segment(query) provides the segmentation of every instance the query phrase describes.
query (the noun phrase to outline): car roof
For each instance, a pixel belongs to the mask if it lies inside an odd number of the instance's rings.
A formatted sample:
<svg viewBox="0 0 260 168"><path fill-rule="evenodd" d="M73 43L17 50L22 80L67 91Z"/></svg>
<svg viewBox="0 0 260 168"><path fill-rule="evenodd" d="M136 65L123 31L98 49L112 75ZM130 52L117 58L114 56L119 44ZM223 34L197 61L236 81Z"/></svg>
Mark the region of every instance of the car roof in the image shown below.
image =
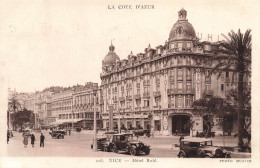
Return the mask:
<svg viewBox="0 0 260 168"><path fill-rule="evenodd" d="M212 141L212 139L204 138L185 138L180 141L189 142L203 142Z"/></svg>

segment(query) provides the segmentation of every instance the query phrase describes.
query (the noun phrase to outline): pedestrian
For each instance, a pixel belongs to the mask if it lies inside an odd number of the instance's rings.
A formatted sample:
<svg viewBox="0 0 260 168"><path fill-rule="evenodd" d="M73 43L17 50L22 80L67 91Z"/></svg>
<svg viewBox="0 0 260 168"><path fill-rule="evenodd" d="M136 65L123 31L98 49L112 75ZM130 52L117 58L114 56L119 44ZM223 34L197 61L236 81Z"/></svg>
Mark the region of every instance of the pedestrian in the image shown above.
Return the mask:
<svg viewBox="0 0 260 168"><path fill-rule="evenodd" d="M44 142L45 138L43 134L44 133L41 133L40 140L40 147L43 146L44 148Z"/></svg>
<svg viewBox="0 0 260 168"><path fill-rule="evenodd" d="M180 144L181 142L181 140L184 139L184 136L181 136L179 139Z"/></svg>
<svg viewBox="0 0 260 168"><path fill-rule="evenodd" d="M28 143L28 135L26 134L24 134L24 138L23 141L24 147L27 147Z"/></svg>
<svg viewBox="0 0 260 168"><path fill-rule="evenodd" d="M248 132L247 141L248 139L248 144L250 144L251 140L251 132Z"/></svg>
<svg viewBox="0 0 260 168"><path fill-rule="evenodd" d="M9 142L10 134L8 129L7 134L7 145Z"/></svg>
<svg viewBox="0 0 260 168"><path fill-rule="evenodd" d="M31 144L33 148L34 146L35 138L34 134L31 134Z"/></svg>
<svg viewBox="0 0 260 168"><path fill-rule="evenodd" d="M69 128L69 135L71 135L71 130Z"/></svg>

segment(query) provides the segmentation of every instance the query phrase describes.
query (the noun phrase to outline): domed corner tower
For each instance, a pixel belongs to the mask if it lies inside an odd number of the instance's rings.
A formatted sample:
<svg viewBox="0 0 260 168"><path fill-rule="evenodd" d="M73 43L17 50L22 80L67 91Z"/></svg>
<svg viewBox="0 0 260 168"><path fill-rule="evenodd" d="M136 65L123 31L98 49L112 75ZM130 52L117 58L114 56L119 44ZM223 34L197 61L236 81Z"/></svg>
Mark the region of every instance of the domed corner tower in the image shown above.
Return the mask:
<svg viewBox="0 0 260 168"><path fill-rule="evenodd" d="M115 48L112 43L111 41L111 45L109 47L109 51L107 55L105 57L102 62L102 68L103 72L105 72L111 70L114 65L115 67L116 62L120 61L120 59L118 55L114 52Z"/></svg>
<svg viewBox="0 0 260 168"><path fill-rule="evenodd" d="M192 51L194 44L195 40L197 39L196 36L195 31L192 25L192 24L189 23L187 19L187 11L182 8L178 13L178 21L173 25L169 35L168 43L169 45L169 50L174 51L183 51L187 50L188 51Z"/></svg>

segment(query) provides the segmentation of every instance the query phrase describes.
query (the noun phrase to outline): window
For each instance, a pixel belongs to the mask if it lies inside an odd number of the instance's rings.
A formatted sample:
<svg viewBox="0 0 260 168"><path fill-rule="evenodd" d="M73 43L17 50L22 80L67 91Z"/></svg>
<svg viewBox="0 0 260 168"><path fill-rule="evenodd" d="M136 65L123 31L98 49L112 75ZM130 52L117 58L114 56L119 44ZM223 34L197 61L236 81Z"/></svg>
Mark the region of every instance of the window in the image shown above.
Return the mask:
<svg viewBox="0 0 260 168"><path fill-rule="evenodd" d="M230 77L229 76L229 72L227 70L226 74L226 78Z"/></svg>
<svg viewBox="0 0 260 168"><path fill-rule="evenodd" d="M177 62L178 64L182 64L183 62L183 61L182 57L178 56L177 58Z"/></svg>
<svg viewBox="0 0 260 168"><path fill-rule="evenodd" d="M174 89L174 82L170 82L170 89Z"/></svg>
<svg viewBox="0 0 260 168"><path fill-rule="evenodd" d="M182 82L179 82L178 85L178 91L182 91Z"/></svg>
<svg viewBox="0 0 260 168"><path fill-rule="evenodd" d="M186 72L186 75L189 80L191 76L191 72L189 67Z"/></svg>
<svg viewBox="0 0 260 168"><path fill-rule="evenodd" d="M178 43L178 47L179 51L182 51L183 43Z"/></svg>
<svg viewBox="0 0 260 168"><path fill-rule="evenodd" d="M182 79L182 69L178 69L178 79Z"/></svg>
<svg viewBox="0 0 260 168"><path fill-rule="evenodd" d="M226 84L226 91L229 91L229 84Z"/></svg>
<svg viewBox="0 0 260 168"><path fill-rule="evenodd" d="M149 107L149 100L144 100L144 107Z"/></svg>
<svg viewBox="0 0 260 168"><path fill-rule="evenodd" d="M178 108L181 108L183 106L183 102L182 97L179 97L178 100Z"/></svg>
<svg viewBox="0 0 260 168"><path fill-rule="evenodd" d="M159 106L160 102L160 98L155 98L155 105L158 106Z"/></svg>
<svg viewBox="0 0 260 168"><path fill-rule="evenodd" d="M138 87L137 92L138 96L140 93L140 89Z"/></svg>
<svg viewBox="0 0 260 168"><path fill-rule="evenodd" d="M187 47L187 48L191 48L191 43L189 42L186 43Z"/></svg>
<svg viewBox="0 0 260 168"><path fill-rule="evenodd" d="M191 83L187 83L186 89L187 91L191 91Z"/></svg>
<svg viewBox="0 0 260 168"><path fill-rule="evenodd" d="M189 95L186 99L186 105L187 107L191 107L191 102L192 104L191 97Z"/></svg>
<svg viewBox="0 0 260 168"><path fill-rule="evenodd" d="M224 91L224 84L221 84L221 91Z"/></svg>
<svg viewBox="0 0 260 168"><path fill-rule="evenodd" d="M149 93L149 87L145 87L144 90L145 93Z"/></svg>
<svg viewBox="0 0 260 168"><path fill-rule="evenodd" d="M157 92L160 91L160 84L157 84L156 86L156 90Z"/></svg>
<svg viewBox="0 0 260 168"><path fill-rule="evenodd" d="M171 43L170 46L171 49L175 47L174 43Z"/></svg>
<svg viewBox="0 0 260 168"><path fill-rule="evenodd" d="M206 91L210 91L210 85L208 84L206 84Z"/></svg>
<svg viewBox="0 0 260 168"><path fill-rule="evenodd" d="M139 107L140 107L141 101L140 100L136 100L136 106Z"/></svg>
<svg viewBox="0 0 260 168"><path fill-rule="evenodd" d="M170 97L169 98L169 103L171 107L173 107L175 103L174 102L174 97L172 96Z"/></svg>

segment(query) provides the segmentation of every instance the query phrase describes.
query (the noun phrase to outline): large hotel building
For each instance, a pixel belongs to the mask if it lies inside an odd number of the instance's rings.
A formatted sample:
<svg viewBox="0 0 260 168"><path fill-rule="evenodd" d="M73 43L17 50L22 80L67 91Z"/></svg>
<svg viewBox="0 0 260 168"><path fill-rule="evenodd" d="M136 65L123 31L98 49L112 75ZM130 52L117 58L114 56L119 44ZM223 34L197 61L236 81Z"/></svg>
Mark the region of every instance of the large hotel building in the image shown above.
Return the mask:
<svg viewBox="0 0 260 168"><path fill-rule="evenodd" d="M193 102L205 96L217 96L222 98L226 98L231 88L236 87L237 81L237 75L232 69L235 67L231 67L220 75L213 73L209 73L211 69L223 60L216 59L216 52L219 48L221 42L200 41L197 37L193 25L187 21L187 12L182 8L178 13L178 19L170 31L168 40L162 45L152 48L150 45L141 53L135 55L131 52L128 56L128 59L121 59L116 53L115 46L111 43L108 53L104 58L102 62L101 84L96 97L97 109L98 127L105 129L122 125L123 123L126 128L136 127L151 128L155 134L174 135L177 133L190 134L192 131L184 125L191 120L195 121L193 129L193 133L200 132L206 129L203 121L203 116L196 116L192 107ZM25 101L27 106L38 114L40 119L44 120L45 125L52 124L64 125L66 127L71 127L75 126L89 129L93 129L94 107L94 93L93 88L97 87L97 83L88 82L84 85L79 85L67 88L57 88L48 89L30 96ZM225 116L223 128L216 124L211 130L215 132L220 132L232 130L232 132L237 132L237 119L229 116ZM212 122L217 123L218 118L214 118ZM250 77L245 80L250 82Z"/></svg>
<svg viewBox="0 0 260 168"><path fill-rule="evenodd" d="M187 12L182 8L178 13L178 19L170 31L168 40L163 45L159 45L152 49L150 45L141 53L135 55L131 52L126 59L121 60L115 51L115 46L111 45L108 53L103 60L102 64L101 83L101 115L104 127L108 127L109 123L109 108L113 107L113 126L123 124L128 128L131 126L136 127L140 124L144 129L148 124L157 133L168 135L179 133L191 133L190 128L186 128L185 125L190 120L195 120L194 131L202 131L206 128L203 125L203 118L194 115L192 104L195 100L199 99L206 95L212 95L224 98L226 97L230 88L237 87L230 82L237 83L237 73L232 80L233 72L232 68L228 69L218 78L218 74L214 74L210 75L210 70L222 60L213 59L216 55L216 51L219 47L220 42L200 42L191 23L187 21ZM227 116L223 128L217 125L212 128L212 131L219 132L231 130L236 133L237 127L236 120ZM214 118L215 123L218 118Z"/></svg>

